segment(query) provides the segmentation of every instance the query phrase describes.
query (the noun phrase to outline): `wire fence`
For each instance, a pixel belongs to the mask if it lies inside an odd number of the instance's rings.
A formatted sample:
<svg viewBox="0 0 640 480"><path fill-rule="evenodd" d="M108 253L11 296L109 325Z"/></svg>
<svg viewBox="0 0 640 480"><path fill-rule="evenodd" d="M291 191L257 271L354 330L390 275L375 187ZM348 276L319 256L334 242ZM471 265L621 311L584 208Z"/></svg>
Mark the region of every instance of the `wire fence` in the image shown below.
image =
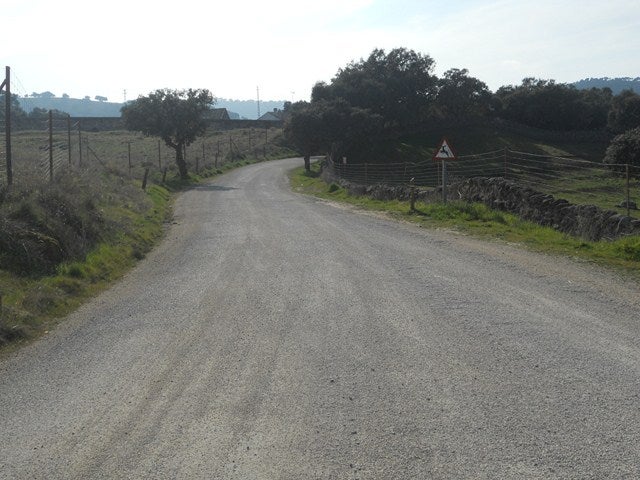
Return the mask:
<svg viewBox="0 0 640 480"><path fill-rule="evenodd" d="M134 178L142 179L147 170L164 177L178 171L175 163L176 151L157 139L126 131L91 132L83 129L82 120L72 122L68 116L55 116L50 114L49 118L45 118L38 122L35 130L17 131L12 134L12 174L14 184L33 186L46 182L55 182L57 175L66 175L78 169L98 168ZM208 170L221 168L228 163L269 158L282 150L279 143L282 133L281 128L267 127L205 132L204 136L184 149L183 154L189 170L196 173ZM5 142L0 142L0 186L7 186Z"/></svg>
<svg viewBox="0 0 640 480"><path fill-rule="evenodd" d="M612 165L588 161L578 158L536 154L507 149L503 149L477 154L460 156L455 160L446 162L445 186L476 177L502 177L541 192L579 204L592 204L608 209L629 213L640 200L640 166L623 164ZM359 184L409 185L411 181L418 186L435 189L443 187L442 162L429 160L420 162L382 163L348 163L344 160L337 162L329 161L328 167L336 177Z"/></svg>

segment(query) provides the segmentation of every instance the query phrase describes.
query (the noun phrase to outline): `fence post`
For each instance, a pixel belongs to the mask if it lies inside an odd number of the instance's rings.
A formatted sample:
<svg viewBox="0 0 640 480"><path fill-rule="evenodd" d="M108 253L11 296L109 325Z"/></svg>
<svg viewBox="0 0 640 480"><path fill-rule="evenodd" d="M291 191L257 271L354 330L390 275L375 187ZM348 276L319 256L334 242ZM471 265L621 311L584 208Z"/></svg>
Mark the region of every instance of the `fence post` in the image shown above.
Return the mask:
<svg viewBox="0 0 640 480"><path fill-rule="evenodd" d="M161 171L162 168L161 161L161 143L159 139L158 144L158 167Z"/></svg>
<svg viewBox="0 0 640 480"><path fill-rule="evenodd" d="M128 142L128 160L129 176L131 176L132 171L131 152L131 142Z"/></svg>
<svg viewBox="0 0 640 480"><path fill-rule="evenodd" d="M220 140L218 140L217 145L217 151L215 157L215 165L214 163L216 170L218 167L218 161L220 153Z"/></svg>
<svg viewBox="0 0 640 480"><path fill-rule="evenodd" d="M630 216L630 167L628 163L626 165L626 204L627 216Z"/></svg>
<svg viewBox="0 0 640 480"><path fill-rule="evenodd" d="M413 176L410 180L410 210L411 212L415 212L415 179Z"/></svg>
<svg viewBox="0 0 640 480"><path fill-rule="evenodd" d="M53 182L53 124L53 111L49 109L48 122L49 144L49 178L50 182Z"/></svg>
<svg viewBox="0 0 640 480"><path fill-rule="evenodd" d="M366 162L365 163L364 165L365 169L365 184L369 185L368 184L368 166Z"/></svg>
<svg viewBox="0 0 640 480"><path fill-rule="evenodd" d="M205 144L203 141L202 148L202 159L203 165L206 169L206 157L205 148Z"/></svg>
<svg viewBox="0 0 640 480"><path fill-rule="evenodd" d="M68 163L71 168L72 163L71 148L71 117L69 114L67 117L67 133L68 133L67 137L68 143L67 147L68 151Z"/></svg>
<svg viewBox="0 0 640 480"><path fill-rule="evenodd" d="M504 178L506 181L507 177L508 163L508 147L505 147L504 150Z"/></svg>
<svg viewBox="0 0 640 480"><path fill-rule="evenodd" d="M82 146L81 127L81 122L79 119L78 124L78 138L79 156L79 160L78 167L80 168L82 165Z"/></svg>
<svg viewBox="0 0 640 480"><path fill-rule="evenodd" d="M12 97L10 83L10 67L6 65L5 72L5 79L0 88L1 91L4 87L5 93L5 139L7 183L10 186L13 182L12 156L11 135L11 101Z"/></svg>
<svg viewBox="0 0 640 480"><path fill-rule="evenodd" d="M149 167L146 167L145 170L142 185L142 189L145 190L146 190L147 182L149 171Z"/></svg>

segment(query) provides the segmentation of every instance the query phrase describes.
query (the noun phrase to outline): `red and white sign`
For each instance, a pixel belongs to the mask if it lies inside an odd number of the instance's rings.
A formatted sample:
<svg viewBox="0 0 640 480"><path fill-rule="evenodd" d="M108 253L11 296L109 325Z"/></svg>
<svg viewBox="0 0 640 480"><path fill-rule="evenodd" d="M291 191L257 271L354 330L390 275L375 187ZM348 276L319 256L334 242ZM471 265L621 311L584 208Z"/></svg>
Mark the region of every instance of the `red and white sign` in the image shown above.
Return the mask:
<svg viewBox="0 0 640 480"><path fill-rule="evenodd" d="M456 155L448 141L444 138L433 156L433 160L456 160Z"/></svg>

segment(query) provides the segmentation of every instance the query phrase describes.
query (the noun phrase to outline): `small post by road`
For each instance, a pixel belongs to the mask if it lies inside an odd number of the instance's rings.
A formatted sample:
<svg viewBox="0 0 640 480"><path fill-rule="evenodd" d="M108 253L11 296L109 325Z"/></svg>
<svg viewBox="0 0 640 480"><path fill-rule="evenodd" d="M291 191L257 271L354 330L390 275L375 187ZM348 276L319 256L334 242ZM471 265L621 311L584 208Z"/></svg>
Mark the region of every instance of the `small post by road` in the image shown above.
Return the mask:
<svg viewBox="0 0 640 480"><path fill-rule="evenodd" d="M446 164L446 160L442 159L442 197L443 203L447 204L447 175Z"/></svg>
<svg viewBox="0 0 640 480"><path fill-rule="evenodd" d="M630 167L628 163L626 165L626 204L627 216L630 216Z"/></svg>
<svg viewBox="0 0 640 480"><path fill-rule="evenodd" d="M416 211L415 206L415 176L410 179L410 212L414 212Z"/></svg>
<svg viewBox="0 0 640 480"><path fill-rule="evenodd" d="M145 190L146 190L147 183L149 171L149 170L148 166L145 170L143 179L142 184L142 189Z"/></svg>

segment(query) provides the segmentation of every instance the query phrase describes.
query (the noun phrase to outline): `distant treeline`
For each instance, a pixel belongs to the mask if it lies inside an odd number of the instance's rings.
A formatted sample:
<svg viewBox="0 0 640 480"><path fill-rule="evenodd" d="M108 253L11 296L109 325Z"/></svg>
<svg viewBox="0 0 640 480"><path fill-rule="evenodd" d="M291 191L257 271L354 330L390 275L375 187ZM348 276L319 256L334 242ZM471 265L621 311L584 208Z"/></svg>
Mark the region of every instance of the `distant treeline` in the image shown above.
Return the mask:
<svg viewBox="0 0 640 480"><path fill-rule="evenodd" d="M397 48L388 52L376 48L368 57L350 63L339 70L330 83L319 82L312 88L311 102L298 102L284 107L290 119L285 125L285 136L306 157L321 152L329 152L333 159L350 158L352 162L377 161L383 162L401 150L403 139L435 127L444 130L444 124L456 129L472 123L506 121L551 132L591 131L596 136L626 132L640 126L640 95L629 89L636 83L634 79L621 79L616 85L607 79L608 85L597 87L582 83L589 88L579 88L575 85L531 77L523 79L519 85L506 85L492 93L483 81L470 75L467 69L452 68L439 77L433 73L435 62L430 56L404 48ZM611 86L624 87L619 93L614 93Z"/></svg>
<svg viewBox="0 0 640 480"><path fill-rule="evenodd" d="M615 96L625 90L632 90L640 94L640 77L632 78L628 77L618 78L612 78L605 77L601 78L592 78L582 79L572 84L579 89L604 88L609 88Z"/></svg>
<svg viewBox="0 0 640 480"><path fill-rule="evenodd" d="M37 109L52 110L66 113L74 117L117 117L121 115L120 110L124 103L101 101L95 101L88 98L80 99L65 97L56 97L52 94L48 95L41 94L37 96L17 97L19 105L27 114ZM256 100L240 100L218 99L215 105L216 108L227 108L231 119L258 119L258 104ZM260 101L260 114L283 108L284 101Z"/></svg>

